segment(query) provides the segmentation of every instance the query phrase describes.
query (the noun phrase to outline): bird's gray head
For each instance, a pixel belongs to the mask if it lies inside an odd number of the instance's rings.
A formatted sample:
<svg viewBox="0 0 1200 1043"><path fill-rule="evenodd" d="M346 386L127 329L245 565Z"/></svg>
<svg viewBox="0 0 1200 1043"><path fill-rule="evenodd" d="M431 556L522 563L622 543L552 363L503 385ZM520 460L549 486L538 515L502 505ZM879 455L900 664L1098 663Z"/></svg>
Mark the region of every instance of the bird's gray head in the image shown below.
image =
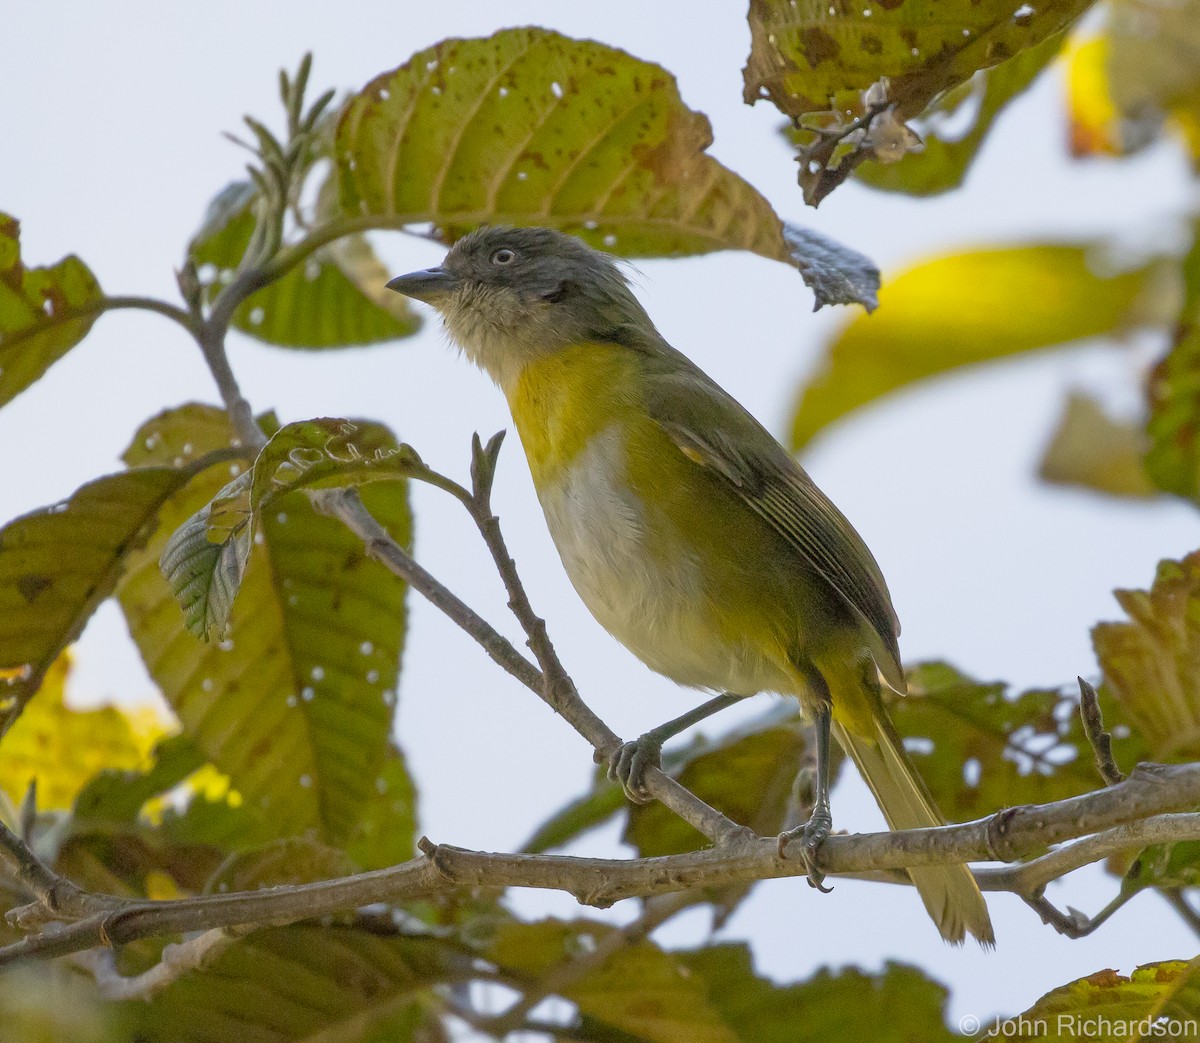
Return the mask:
<svg viewBox="0 0 1200 1043"><path fill-rule="evenodd" d="M591 341L614 342L647 349L661 340L614 258L592 248L579 239L551 229L486 226L469 233L452 247L441 266L392 279L387 287L435 306L442 314L451 338L501 385L507 387L528 361L572 344Z"/></svg>

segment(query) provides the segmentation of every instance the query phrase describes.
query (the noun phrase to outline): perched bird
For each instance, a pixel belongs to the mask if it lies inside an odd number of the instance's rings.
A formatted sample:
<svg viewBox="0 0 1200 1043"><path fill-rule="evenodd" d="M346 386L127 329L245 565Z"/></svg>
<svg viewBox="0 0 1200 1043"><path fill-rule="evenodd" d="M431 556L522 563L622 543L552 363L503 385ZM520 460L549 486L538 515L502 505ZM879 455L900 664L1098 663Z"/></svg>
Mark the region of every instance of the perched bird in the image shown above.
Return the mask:
<svg viewBox="0 0 1200 1043"><path fill-rule="evenodd" d="M633 799L645 799L638 782L647 765L657 764L665 738L740 698L766 691L797 696L816 727L817 797L808 823L780 837L780 847L797 838L813 884L821 885L815 853L831 830L828 752L831 731L858 767L893 829L939 826L944 821L908 757L881 700L881 679L900 693L906 688L897 645L899 626L880 568L857 533L784 448L734 399L664 339L630 289L615 259L564 233L542 228L483 227L457 241L441 266L395 278L387 286L440 310L450 336L505 392L549 529L573 585L598 622L649 667L684 686L723 693L693 711L621 747L609 768ZM987 907L968 867L955 865L914 868L909 873L943 938L958 943L968 931L983 943L994 940Z"/></svg>

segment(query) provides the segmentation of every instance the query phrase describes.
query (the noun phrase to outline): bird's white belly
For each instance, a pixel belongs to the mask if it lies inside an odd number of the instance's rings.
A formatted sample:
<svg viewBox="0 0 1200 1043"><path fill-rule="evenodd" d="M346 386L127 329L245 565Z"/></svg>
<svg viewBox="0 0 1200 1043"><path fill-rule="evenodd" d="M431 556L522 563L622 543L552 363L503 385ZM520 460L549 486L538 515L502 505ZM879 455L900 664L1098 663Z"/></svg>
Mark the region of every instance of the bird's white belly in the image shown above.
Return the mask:
<svg viewBox="0 0 1200 1043"><path fill-rule="evenodd" d="M624 473L624 451L619 430L609 429L597 436L549 488L538 490L547 523L567 573L580 597L603 627L650 668L684 685L749 695L764 690L781 690L776 668L739 642L733 647L716 631L707 607L701 564L687 554L684 544L670 561L653 555L647 545L645 512L630 492Z"/></svg>

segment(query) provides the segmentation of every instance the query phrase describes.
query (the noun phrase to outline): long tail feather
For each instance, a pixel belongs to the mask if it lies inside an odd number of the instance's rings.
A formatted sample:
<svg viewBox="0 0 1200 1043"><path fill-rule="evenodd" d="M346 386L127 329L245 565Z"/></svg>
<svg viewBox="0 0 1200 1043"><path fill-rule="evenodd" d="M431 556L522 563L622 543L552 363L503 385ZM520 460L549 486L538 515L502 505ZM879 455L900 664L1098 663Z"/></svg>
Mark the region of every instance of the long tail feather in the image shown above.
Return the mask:
<svg viewBox="0 0 1200 1043"><path fill-rule="evenodd" d="M853 734L835 720L833 734L857 766L892 829L921 828L942 825L944 821L923 781L917 773L902 745L901 739L889 719L876 717L876 735L869 737ZM945 940L960 945L968 932L984 945L994 945L993 929L984 899L968 867L964 865L914 867L909 873L929 913Z"/></svg>

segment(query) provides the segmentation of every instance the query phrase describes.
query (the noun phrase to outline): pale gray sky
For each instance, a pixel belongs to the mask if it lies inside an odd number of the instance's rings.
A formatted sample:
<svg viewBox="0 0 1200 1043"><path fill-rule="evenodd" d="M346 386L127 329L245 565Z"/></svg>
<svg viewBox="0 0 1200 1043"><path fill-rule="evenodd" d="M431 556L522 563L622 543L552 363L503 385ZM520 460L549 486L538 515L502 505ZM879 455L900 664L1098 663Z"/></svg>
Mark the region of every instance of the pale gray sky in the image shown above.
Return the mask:
<svg viewBox="0 0 1200 1043"><path fill-rule="evenodd" d="M25 259L39 265L76 251L110 292L173 295L173 270L211 195L242 172L243 154L221 138L247 111L276 120L276 70L315 50L314 86L353 89L447 35L485 35L508 25L539 24L622 47L675 73L685 101L714 122L714 154L763 190L783 217L806 224L874 256L888 272L922 256L983 243L1117 234L1148 244L1178 240L1177 219L1193 201L1181 153L1167 145L1129 162L1067 163L1059 77L1049 75L1001 121L964 191L922 203L846 185L814 212L803 206L773 108L742 105L740 70L749 44L742 3L612 0L602 5L451 0L438 4L213 1L201 6L115 0L109 4L23 4L5 13L5 59L0 71L0 207L22 220ZM1157 559L1195 550L1200 532L1194 513L1180 504L1127 505L1037 485L1032 472L1067 389L1084 388L1128 409L1148 352L1094 345L930 383L829 434L804 460L815 478L860 529L885 571L903 622L906 659L941 657L982 678L1052 686L1095 671L1087 630L1097 619L1117 616L1111 588L1148 585ZM788 981L848 961L876 970L886 958L917 962L952 988L952 1017L1021 1011L1049 988L1098 969L1194 955L1197 942L1157 898L1145 895L1089 940L1061 940L1013 897L991 897L999 948L991 954L942 946L913 893L847 881L821 896L797 880L760 885L722 934L753 941L760 971ZM415 598L398 725L422 790L423 829L437 842L511 850L551 811L585 788L592 766L586 745L432 610ZM106 315L86 343L0 414L0 514L4 518L63 497L87 479L110 471L137 424L165 406L217 397L195 349L174 326L149 315ZM508 426L503 397L444 346L434 321L420 337L388 347L324 354L292 353L233 337L232 362L253 405L291 420L320 415L379 417L443 471L465 475L470 434ZM663 332L780 434L797 384L846 310L810 314L811 297L794 271L750 255L725 254L681 261L640 263L639 294ZM515 440L504 453L495 500L532 597L587 699L618 732L629 737L684 710L693 696L648 673L593 623L560 571ZM432 491L416 490L418 557L510 635L500 587L468 522ZM137 698L151 689L112 607L99 614L79 646L75 692L81 700ZM1116 883L1093 871L1051 889L1051 899L1095 912L1112 895ZM862 831L882 822L856 779L835 793L835 825ZM393 235L380 248L396 272L437 262L438 247ZM565 896L527 893L514 899L523 911L582 912ZM666 943L697 940L707 923L697 912L659 934ZM579 850L613 853L613 831L587 839ZM624 921L632 905L604 914Z"/></svg>

